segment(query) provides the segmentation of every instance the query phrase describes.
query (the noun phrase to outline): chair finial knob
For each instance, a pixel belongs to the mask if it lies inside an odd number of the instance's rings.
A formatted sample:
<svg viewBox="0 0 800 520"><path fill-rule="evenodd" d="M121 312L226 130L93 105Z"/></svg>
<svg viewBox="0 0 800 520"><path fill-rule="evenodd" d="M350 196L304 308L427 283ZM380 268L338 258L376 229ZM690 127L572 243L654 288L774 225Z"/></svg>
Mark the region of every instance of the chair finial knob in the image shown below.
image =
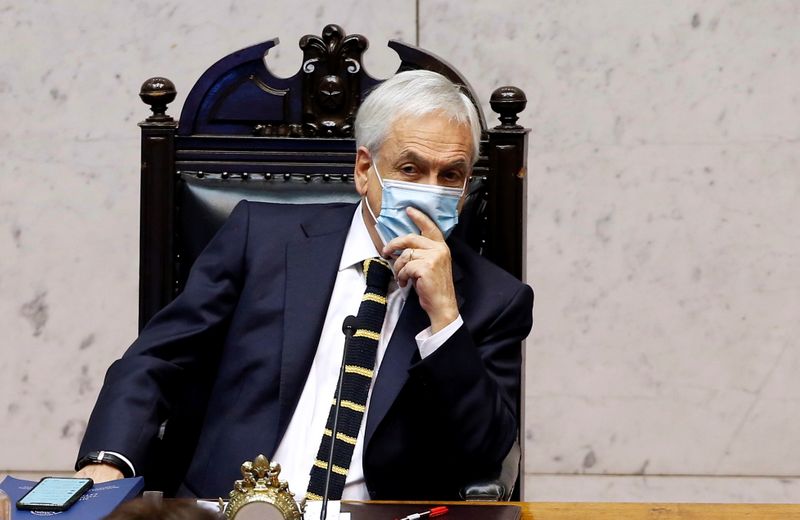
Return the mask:
<svg viewBox="0 0 800 520"><path fill-rule="evenodd" d="M525 94L521 89L513 86L504 86L495 90L492 94L490 100L490 104L493 110L499 114L499 119L501 123L498 128L521 128L521 126L516 124L518 118L518 114L525 109L527 102Z"/></svg>
<svg viewBox="0 0 800 520"><path fill-rule="evenodd" d="M143 102L149 105L153 113L147 120L155 122L160 121L172 121L173 117L166 115L167 105L175 99L176 95L176 90L174 84L169 79L161 77L151 77L142 84L139 95Z"/></svg>

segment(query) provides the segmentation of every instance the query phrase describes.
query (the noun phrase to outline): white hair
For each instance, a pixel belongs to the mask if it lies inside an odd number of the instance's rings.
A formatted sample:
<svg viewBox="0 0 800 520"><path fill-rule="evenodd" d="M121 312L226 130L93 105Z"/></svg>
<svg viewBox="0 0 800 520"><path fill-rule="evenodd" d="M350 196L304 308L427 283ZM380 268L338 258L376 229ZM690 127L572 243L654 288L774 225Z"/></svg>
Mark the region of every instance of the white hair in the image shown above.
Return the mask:
<svg viewBox="0 0 800 520"><path fill-rule="evenodd" d="M355 122L355 137L357 147L363 146L373 154L377 154L395 121L402 116L418 117L439 111L450 117L453 122L469 125L473 141L473 163L478 160L481 133L482 128L476 107L462 89L440 74L426 70L414 70L401 72L386 80L371 91L359 108Z"/></svg>

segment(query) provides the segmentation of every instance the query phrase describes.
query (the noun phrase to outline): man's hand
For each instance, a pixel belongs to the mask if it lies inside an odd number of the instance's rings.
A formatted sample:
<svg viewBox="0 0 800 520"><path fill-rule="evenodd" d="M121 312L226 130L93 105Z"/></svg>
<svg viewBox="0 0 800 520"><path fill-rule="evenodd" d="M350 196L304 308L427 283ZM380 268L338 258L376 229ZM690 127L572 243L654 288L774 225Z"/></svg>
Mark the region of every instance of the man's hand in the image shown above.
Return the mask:
<svg viewBox="0 0 800 520"><path fill-rule="evenodd" d="M457 306L453 281L450 251L441 232L433 221L426 214L410 206L405 211L421 231L421 235L411 234L396 238L384 246L382 254L388 258L396 250L404 250L395 262L394 267L398 283L401 287L405 287L409 280L413 280L415 289L418 295L421 306L430 317L432 333L436 333L454 321L459 313Z"/></svg>
<svg viewBox="0 0 800 520"><path fill-rule="evenodd" d="M75 474L75 477L84 478L91 478L95 484L124 478L123 474L118 469L111 465L102 463L97 463L95 464L90 464L84 467Z"/></svg>

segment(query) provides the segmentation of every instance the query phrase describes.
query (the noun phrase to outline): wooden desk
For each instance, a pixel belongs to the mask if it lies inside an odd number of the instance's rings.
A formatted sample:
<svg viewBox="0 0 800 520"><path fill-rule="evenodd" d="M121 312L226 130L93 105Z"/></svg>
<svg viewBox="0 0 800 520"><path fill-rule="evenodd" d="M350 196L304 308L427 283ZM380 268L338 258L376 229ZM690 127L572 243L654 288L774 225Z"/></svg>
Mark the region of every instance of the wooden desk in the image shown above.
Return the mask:
<svg viewBox="0 0 800 520"><path fill-rule="evenodd" d="M756 520L800 519L800 505L744 504L663 504L641 503L518 503L522 508L522 520L623 520L728 520L751 519Z"/></svg>
<svg viewBox="0 0 800 520"><path fill-rule="evenodd" d="M510 504L519 506L521 510L521 520L746 520L800 520L800 505L789 504L698 504L624 503L536 503L514 502L507 503L459 502L445 502L430 505L444 505L463 506L469 504L486 505L487 509L497 505ZM457 507L446 516L439 517L444 520L449 516L457 520ZM402 504L402 502L371 502L389 504ZM486 518L491 519L492 515L487 513Z"/></svg>

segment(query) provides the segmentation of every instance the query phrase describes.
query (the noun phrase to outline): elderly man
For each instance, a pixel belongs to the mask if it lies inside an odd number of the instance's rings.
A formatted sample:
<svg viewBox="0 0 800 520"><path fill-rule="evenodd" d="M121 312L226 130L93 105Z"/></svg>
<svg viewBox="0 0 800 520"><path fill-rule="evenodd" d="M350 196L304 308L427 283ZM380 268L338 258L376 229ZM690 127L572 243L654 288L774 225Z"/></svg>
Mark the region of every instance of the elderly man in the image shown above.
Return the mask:
<svg viewBox="0 0 800 520"><path fill-rule="evenodd" d="M475 107L457 87L440 75L425 70L399 73L376 88L362 104L356 122L355 186L362 198L360 205L278 205L241 202L195 264L183 294L153 318L125 355L110 367L80 450L78 472L101 481L131 475L148 465L151 448L182 384L193 384L209 399L194 455L177 494L211 497L227 493L242 462L262 452L280 465L293 493L318 499L330 445L334 442L331 494L333 499L453 499L462 485L496 470L517 436L520 344L532 328L532 290L478 255L458 239L446 239L456 222L479 146L480 128ZM331 406L343 357L342 321L349 315L357 315L354 335L348 347L337 438L331 439L333 413Z"/></svg>

